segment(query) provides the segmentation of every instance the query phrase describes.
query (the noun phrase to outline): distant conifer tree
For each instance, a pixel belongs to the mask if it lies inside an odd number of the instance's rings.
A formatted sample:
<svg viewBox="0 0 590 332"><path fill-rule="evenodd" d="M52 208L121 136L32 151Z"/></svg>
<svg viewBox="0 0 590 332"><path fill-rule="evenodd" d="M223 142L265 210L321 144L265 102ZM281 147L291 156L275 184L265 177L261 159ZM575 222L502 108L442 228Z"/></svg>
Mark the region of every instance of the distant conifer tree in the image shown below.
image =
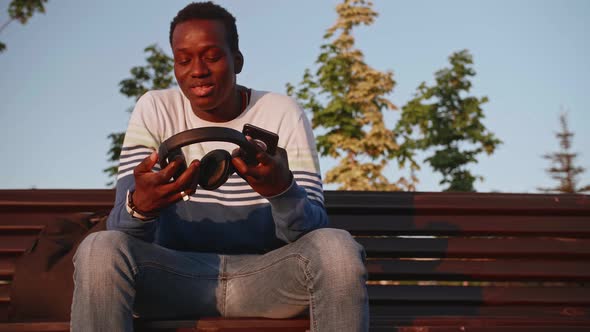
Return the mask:
<svg viewBox="0 0 590 332"><path fill-rule="evenodd" d="M567 117L565 113L560 114L561 131L555 134L559 141L561 151L543 155L543 158L550 160L552 164L551 168L546 169L547 173L555 180L559 182L558 186L551 188L537 188L541 191L546 192L573 193L580 193L590 191L590 185L582 186L578 186L578 176L586 170L582 167L576 167L574 164L578 154L571 152L572 142L574 133L568 130L568 126Z"/></svg>

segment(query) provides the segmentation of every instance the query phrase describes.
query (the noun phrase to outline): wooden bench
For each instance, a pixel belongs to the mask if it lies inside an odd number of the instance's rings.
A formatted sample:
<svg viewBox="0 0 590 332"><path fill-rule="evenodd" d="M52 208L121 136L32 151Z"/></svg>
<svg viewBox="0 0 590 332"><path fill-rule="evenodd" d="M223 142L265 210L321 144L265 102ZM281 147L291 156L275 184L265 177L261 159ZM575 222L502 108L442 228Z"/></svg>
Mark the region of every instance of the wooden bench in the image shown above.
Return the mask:
<svg viewBox="0 0 590 332"><path fill-rule="evenodd" d="M590 331L590 195L574 195L447 193L356 192L327 191L325 195L332 226L350 231L366 249L368 256L367 266L370 278L368 283L371 311L371 331L567 331ZM7 323L7 312L10 302L10 284L16 258L28 247L45 224L62 215L86 213L110 209L114 196L113 190L0 190L0 331L69 331L68 322ZM137 322L138 330L161 331L305 331L310 323L305 319L282 320L201 318L193 320L149 322Z"/></svg>

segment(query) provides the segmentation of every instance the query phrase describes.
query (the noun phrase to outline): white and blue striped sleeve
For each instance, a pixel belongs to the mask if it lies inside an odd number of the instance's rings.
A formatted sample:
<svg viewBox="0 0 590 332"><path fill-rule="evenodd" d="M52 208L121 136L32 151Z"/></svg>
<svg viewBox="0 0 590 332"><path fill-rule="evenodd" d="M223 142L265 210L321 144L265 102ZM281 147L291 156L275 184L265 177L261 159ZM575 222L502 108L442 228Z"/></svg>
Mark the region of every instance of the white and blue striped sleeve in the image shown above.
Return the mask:
<svg viewBox="0 0 590 332"><path fill-rule="evenodd" d="M298 120L294 121L292 130L288 135L285 146L288 156L289 166L293 174L294 180L288 190L276 196L269 198L275 223L277 237L291 243L304 234L315 229L326 227L328 223L328 217L324 205L324 196L318 156L313 133L310 123L304 113L295 105L299 110Z"/></svg>
<svg viewBox="0 0 590 332"><path fill-rule="evenodd" d="M114 206L109 216L107 223L107 228L109 229L122 231L135 237L148 241L152 241L156 225L153 221L146 222L131 216L127 210L127 195L129 191L134 189L135 185L133 172L135 167L148 156L159 146L157 131L157 122L155 105L153 101L153 97L148 92L139 99L131 115L121 151L119 163L116 187L116 196Z"/></svg>

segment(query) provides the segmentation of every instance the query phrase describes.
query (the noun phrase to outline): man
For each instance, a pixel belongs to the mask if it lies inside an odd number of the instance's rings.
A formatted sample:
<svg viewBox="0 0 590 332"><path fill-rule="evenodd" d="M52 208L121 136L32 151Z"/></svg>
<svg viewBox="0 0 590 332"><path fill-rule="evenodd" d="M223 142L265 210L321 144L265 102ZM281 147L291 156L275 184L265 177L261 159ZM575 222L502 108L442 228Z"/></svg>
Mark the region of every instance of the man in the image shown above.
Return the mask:
<svg viewBox="0 0 590 332"><path fill-rule="evenodd" d="M235 18L223 8L209 2L191 4L181 10L171 23L170 40L174 56L174 70L180 89L148 92L139 99L130 120L121 154L115 205L109 217L107 231L92 234L83 241L75 255L75 288L72 309L72 331L131 331L134 314L146 319L187 318L205 316L288 318L309 312L312 331L363 331L368 329L368 311L363 250L347 232L328 228L315 143L310 126L303 112L290 97L254 90L237 85L236 76L242 69L244 59L239 49ZM279 149L273 156L258 147L255 165L244 163L243 152L226 142L207 142L191 145L183 150L185 158L175 159L162 169L157 165L158 155L154 150L171 135L193 128L218 126L240 130L246 122L279 134ZM201 156L214 149L233 150L232 162L238 173L216 190L208 191L196 187ZM170 181L185 160L190 163L182 175Z"/></svg>

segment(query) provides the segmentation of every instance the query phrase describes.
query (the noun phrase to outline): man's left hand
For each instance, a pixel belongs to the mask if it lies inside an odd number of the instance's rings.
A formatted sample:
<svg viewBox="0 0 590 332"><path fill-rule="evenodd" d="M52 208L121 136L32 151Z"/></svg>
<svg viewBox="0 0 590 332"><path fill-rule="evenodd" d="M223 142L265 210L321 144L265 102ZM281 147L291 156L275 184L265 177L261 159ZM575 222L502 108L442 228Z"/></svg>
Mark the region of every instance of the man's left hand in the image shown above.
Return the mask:
<svg viewBox="0 0 590 332"><path fill-rule="evenodd" d="M246 138L256 145L257 152L256 157L256 165L247 164L244 159L245 152L241 149L235 149L232 153L232 162L238 174L244 178L256 192L265 197L269 197L277 195L285 191L291 184L293 180L291 171L289 169L287 153L285 149L278 147L274 155L269 154L258 145L251 141L250 137Z"/></svg>

